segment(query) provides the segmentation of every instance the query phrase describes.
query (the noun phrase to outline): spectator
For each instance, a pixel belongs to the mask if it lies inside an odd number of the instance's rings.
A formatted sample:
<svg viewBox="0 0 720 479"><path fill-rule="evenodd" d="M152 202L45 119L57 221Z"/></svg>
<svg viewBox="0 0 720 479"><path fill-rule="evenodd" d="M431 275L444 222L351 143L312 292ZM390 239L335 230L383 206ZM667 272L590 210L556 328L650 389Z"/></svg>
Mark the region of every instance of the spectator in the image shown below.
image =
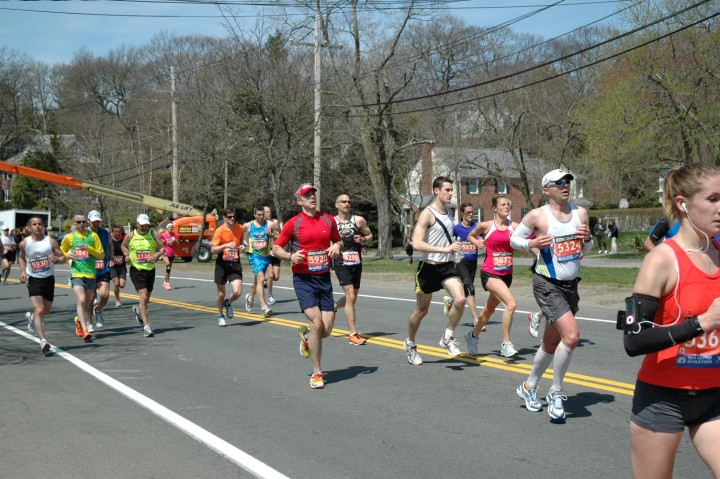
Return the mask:
<svg viewBox="0 0 720 479"><path fill-rule="evenodd" d="M608 227L608 236L611 240L611 249L610 254L617 254L617 242L619 235L619 230L616 223L615 219L610 219Z"/></svg>
<svg viewBox="0 0 720 479"><path fill-rule="evenodd" d="M596 238L598 245L598 254L608 253L607 249L606 238L606 229L602 222L602 218L598 218L597 222L594 227L593 233Z"/></svg>

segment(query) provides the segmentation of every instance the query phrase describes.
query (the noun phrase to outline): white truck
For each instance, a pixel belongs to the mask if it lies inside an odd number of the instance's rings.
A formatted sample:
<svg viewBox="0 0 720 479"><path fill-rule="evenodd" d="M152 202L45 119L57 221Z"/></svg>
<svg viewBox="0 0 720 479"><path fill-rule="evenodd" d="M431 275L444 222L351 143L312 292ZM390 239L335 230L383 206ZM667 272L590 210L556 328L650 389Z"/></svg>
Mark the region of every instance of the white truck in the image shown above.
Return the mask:
<svg viewBox="0 0 720 479"><path fill-rule="evenodd" d="M40 211L20 209L12 209L0 211L0 230L7 228L11 230L17 228L21 228L26 226L31 217L38 216L43 218L46 226L51 226L51 211Z"/></svg>

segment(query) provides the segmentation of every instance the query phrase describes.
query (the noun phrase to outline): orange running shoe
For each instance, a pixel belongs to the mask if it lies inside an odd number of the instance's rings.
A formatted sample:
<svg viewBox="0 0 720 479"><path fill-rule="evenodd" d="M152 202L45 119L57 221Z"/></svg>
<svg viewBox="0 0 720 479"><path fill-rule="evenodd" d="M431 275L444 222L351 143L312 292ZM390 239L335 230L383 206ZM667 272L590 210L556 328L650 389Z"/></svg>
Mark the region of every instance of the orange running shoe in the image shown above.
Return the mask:
<svg viewBox="0 0 720 479"><path fill-rule="evenodd" d="M348 340L349 344L354 345L361 345L365 344L367 340L359 335L357 332L354 333L348 336Z"/></svg>
<svg viewBox="0 0 720 479"><path fill-rule="evenodd" d="M83 335L83 329L78 317L77 316L74 318L75 326L75 331L77 336L82 337Z"/></svg>
<svg viewBox="0 0 720 479"><path fill-rule="evenodd" d="M321 372L314 372L311 377L310 380L310 387L314 389L323 389L325 384L324 378L325 374Z"/></svg>
<svg viewBox="0 0 720 479"><path fill-rule="evenodd" d="M310 353L309 344L307 340L307 335L309 331L306 326L301 326L298 331L300 338L299 349L300 355L304 358L310 357Z"/></svg>
<svg viewBox="0 0 720 479"><path fill-rule="evenodd" d="M84 332L83 337L82 335L84 341L87 342L92 342L92 337L91 333L87 332Z"/></svg>

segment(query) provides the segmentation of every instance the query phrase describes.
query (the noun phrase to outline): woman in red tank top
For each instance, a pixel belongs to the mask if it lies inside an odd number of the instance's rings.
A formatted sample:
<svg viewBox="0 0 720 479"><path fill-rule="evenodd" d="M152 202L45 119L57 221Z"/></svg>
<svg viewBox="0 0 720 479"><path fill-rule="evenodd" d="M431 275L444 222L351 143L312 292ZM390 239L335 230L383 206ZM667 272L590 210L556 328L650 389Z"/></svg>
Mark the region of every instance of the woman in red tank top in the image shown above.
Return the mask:
<svg viewBox="0 0 720 479"><path fill-rule="evenodd" d="M626 313L624 341L625 349L632 356L646 354L638 375L633 402L630 432L632 469L635 478L672 478L676 453L686 427L697 452L716 477L720 477L720 456L717 452L720 438L720 323L720 248L714 237L720 234L720 168L702 164L694 164L673 170L667 175L664 190L664 207L669 218L680 221L680 229L676 235L648 253L640 269Z"/></svg>

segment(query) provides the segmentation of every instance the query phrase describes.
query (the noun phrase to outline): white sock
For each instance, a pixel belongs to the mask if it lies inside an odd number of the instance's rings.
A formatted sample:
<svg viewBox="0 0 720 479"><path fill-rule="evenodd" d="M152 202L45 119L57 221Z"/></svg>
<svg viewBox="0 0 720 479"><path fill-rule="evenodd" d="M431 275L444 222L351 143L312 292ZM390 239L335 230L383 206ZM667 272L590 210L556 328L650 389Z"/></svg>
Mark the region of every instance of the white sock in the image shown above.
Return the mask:
<svg viewBox="0 0 720 479"><path fill-rule="evenodd" d="M416 346L415 342L408 339L406 339L406 344L411 347Z"/></svg>
<svg viewBox="0 0 720 479"><path fill-rule="evenodd" d="M532 369L530 374L526 382L528 388L532 389L536 387L539 380L549 366L553 359L554 355L545 352L541 344L534 358Z"/></svg>
<svg viewBox="0 0 720 479"><path fill-rule="evenodd" d="M454 337L454 331L450 330L451 329L446 329L444 334L444 338L445 340L449 340Z"/></svg>
<svg viewBox="0 0 720 479"><path fill-rule="evenodd" d="M563 387L563 379L569 368L573 350L561 342L558 347L555 354L553 365L554 372L552 389L556 392L561 392Z"/></svg>

